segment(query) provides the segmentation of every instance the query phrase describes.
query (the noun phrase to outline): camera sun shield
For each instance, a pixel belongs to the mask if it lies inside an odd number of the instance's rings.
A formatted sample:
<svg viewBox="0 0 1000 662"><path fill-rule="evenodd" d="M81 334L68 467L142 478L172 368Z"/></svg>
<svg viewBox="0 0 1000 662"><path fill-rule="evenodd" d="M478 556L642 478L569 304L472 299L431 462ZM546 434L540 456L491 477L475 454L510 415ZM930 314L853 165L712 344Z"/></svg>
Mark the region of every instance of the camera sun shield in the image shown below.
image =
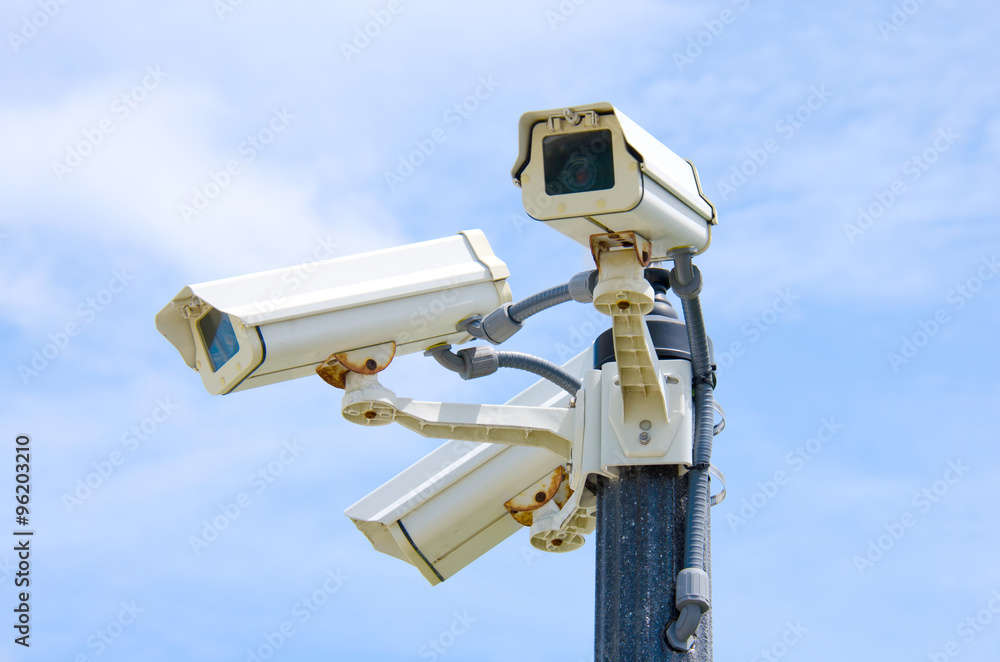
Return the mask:
<svg viewBox="0 0 1000 662"><path fill-rule="evenodd" d="M332 355L392 342L395 356L420 351L439 343L460 344L472 339L466 331L455 328L457 323L474 315L485 315L511 300L507 267L493 252L483 232L470 230L451 237L311 263L307 275L301 265L184 287L156 316L156 327L178 350L189 367L199 372L207 391L216 395L311 375Z"/></svg>
<svg viewBox="0 0 1000 662"><path fill-rule="evenodd" d="M608 102L525 113L519 122L519 154L512 171L513 180L522 190L522 203L527 214L589 248L591 235L633 230L651 243L653 259L663 259L674 249L690 249L697 253L704 251L710 242L712 225L717 223L715 208L702 192L696 170L691 162L678 156Z"/></svg>
<svg viewBox="0 0 1000 662"><path fill-rule="evenodd" d="M592 115L575 125L563 121L555 132L546 121L537 123L531 129L530 148L532 156L520 176L522 184L536 182L540 185L522 186L522 195L526 212L535 219L545 221L591 215L596 211L603 213L625 212L635 208L642 199L643 188L637 158L628 152L620 124L614 115ZM603 231L598 227L595 232Z"/></svg>

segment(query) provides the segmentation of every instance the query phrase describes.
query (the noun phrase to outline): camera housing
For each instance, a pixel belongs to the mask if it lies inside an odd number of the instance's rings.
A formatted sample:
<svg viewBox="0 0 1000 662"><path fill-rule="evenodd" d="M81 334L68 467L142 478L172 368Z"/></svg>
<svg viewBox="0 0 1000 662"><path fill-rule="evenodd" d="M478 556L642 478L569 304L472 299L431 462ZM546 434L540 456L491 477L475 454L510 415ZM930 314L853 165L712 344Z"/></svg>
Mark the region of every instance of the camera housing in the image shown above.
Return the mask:
<svg viewBox="0 0 1000 662"><path fill-rule="evenodd" d="M462 344L473 338L463 330L456 330L456 323L473 315L485 315L511 299L507 267L494 253L481 230L469 230L455 236L312 263L308 272L298 266L186 286L156 315L156 328L173 344L189 367L199 372L210 394L224 394L314 374L331 355L378 346L381 370L394 355L421 351L440 343Z"/></svg>
<svg viewBox="0 0 1000 662"><path fill-rule="evenodd" d="M712 226L717 223L716 209L703 193L696 169L691 162L678 156L608 102L524 113L519 121L519 154L512 171L513 182L521 188L524 208L529 215L590 248L590 235L633 230L652 243L652 259L663 258L673 249L688 248L699 254L709 246Z"/></svg>
<svg viewBox="0 0 1000 662"><path fill-rule="evenodd" d="M557 472L561 477L566 460L544 448L453 440L447 442L347 509L345 513L378 551L413 564L432 585L444 581L531 522L516 519L508 505L522 492ZM564 408L570 406L570 396L557 385L542 379L512 399L506 404ZM593 352L589 348L561 366L572 375L581 376L592 368Z"/></svg>

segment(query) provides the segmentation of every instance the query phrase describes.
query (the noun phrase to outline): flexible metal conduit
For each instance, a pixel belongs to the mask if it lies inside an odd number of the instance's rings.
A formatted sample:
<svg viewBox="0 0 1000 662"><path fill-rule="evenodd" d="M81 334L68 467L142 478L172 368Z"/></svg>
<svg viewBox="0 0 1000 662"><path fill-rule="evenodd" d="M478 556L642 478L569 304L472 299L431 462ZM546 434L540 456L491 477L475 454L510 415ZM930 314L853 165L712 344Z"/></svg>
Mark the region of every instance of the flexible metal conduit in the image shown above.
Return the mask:
<svg viewBox="0 0 1000 662"><path fill-rule="evenodd" d="M552 382L567 391L574 397L582 386L582 382L554 363L536 356L524 353L512 351L496 351L500 367L519 369L531 372Z"/></svg>
<svg viewBox="0 0 1000 662"><path fill-rule="evenodd" d="M568 283L543 291L512 305L508 312L513 321L522 322L529 317L551 307L571 300Z"/></svg>
<svg viewBox="0 0 1000 662"><path fill-rule="evenodd" d="M675 291L681 299L689 341L693 369L695 418L693 465L689 473L688 513L685 537L684 567L677 579L677 601L681 611L679 618L667 629L666 638L672 647L682 650L688 649L700 623L702 614L709 609L708 579L705 570L705 550L709 534L710 478L709 471L714 433L714 396L708 340L698 294L702 286L700 273L691 263L691 254L676 255L672 279Z"/></svg>

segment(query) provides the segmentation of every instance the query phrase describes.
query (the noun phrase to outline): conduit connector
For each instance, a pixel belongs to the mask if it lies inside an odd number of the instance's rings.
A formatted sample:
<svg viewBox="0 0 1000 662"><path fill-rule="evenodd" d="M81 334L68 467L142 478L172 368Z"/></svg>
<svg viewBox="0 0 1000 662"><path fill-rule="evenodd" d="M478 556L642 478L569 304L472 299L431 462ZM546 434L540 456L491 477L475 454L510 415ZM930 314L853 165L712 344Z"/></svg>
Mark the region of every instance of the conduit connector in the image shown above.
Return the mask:
<svg viewBox="0 0 1000 662"><path fill-rule="evenodd" d="M703 283L700 271L691 261L691 253L686 251L678 251L671 254L675 266L670 272L670 282L671 288L681 299L690 299L697 296L702 290Z"/></svg>
<svg viewBox="0 0 1000 662"><path fill-rule="evenodd" d="M493 344L500 344L506 341L522 328L522 322L514 320L509 311L512 304L508 302L495 310L480 321L480 328L483 335L482 338Z"/></svg>
<svg viewBox="0 0 1000 662"><path fill-rule="evenodd" d="M491 347L483 345L478 345L460 350L458 353L451 352L451 345L443 344L428 348L423 354L434 358L444 367L459 374L465 381L492 374L498 370L500 362L497 351Z"/></svg>
<svg viewBox="0 0 1000 662"><path fill-rule="evenodd" d="M591 270L589 271L581 272L573 276L568 283L568 289L570 297L575 301L582 303L591 303L593 300L593 292L598 280L598 270Z"/></svg>
<svg viewBox="0 0 1000 662"><path fill-rule="evenodd" d="M684 568L678 575L677 580L675 604L680 614L677 620L670 624L665 633L667 643L674 649L680 651L689 651L693 646L696 638L696 634L702 615L710 610L710 597L709 576L704 570L697 568Z"/></svg>

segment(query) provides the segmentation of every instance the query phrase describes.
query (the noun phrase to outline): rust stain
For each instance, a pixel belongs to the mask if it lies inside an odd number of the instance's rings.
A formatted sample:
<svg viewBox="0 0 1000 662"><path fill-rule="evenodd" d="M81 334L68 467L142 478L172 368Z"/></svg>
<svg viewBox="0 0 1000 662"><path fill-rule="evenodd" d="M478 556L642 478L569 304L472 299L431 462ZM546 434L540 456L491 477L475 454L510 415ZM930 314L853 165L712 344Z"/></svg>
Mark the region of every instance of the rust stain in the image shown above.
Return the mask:
<svg viewBox="0 0 1000 662"><path fill-rule="evenodd" d="M533 522L533 511L509 511L514 520L526 527L530 527Z"/></svg>
<svg viewBox="0 0 1000 662"><path fill-rule="evenodd" d="M330 385L342 389L346 387L345 381L348 373L353 372L361 374L375 374L386 368L394 357L396 346L393 341L385 345L376 346L343 352L333 354L315 369L317 374Z"/></svg>
<svg viewBox="0 0 1000 662"><path fill-rule="evenodd" d="M555 499L556 504L561 507L565 504L572 492L569 488L565 468L559 465L552 473L503 504L517 523L530 527L533 522L533 512L551 500Z"/></svg>
<svg viewBox="0 0 1000 662"><path fill-rule="evenodd" d="M332 356L316 368L317 374L327 383L337 388L346 389L345 381L347 373L351 371L339 361L335 356Z"/></svg>
<svg viewBox="0 0 1000 662"><path fill-rule="evenodd" d="M391 343L391 348L380 346L355 350L339 353L333 355L339 362L350 370L362 374L375 374L388 366L394 356L395 350L395 343Z"/></svg>
<svg viewBox="0 0 1000 662"><path fill-rule="evenodd" d="M617 249L633 249L643 267L648 266L651 252L651 243L633 231L625 231L603 234L590 235L590 242L591 252L598 267L600 270L600 261L598 256L602 252Z"/></svg>

